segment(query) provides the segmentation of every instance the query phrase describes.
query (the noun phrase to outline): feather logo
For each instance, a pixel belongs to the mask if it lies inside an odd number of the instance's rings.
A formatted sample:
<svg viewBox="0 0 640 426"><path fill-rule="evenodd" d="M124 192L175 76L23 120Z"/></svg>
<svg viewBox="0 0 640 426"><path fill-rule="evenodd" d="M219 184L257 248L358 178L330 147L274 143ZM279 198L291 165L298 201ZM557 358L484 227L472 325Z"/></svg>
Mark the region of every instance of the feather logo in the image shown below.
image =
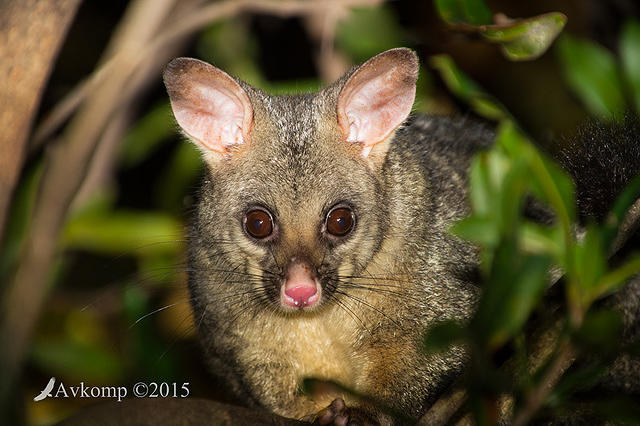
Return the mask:
<svg viewBox="0 0 640 426"><path fill-rule="evenodd" d="M51 378L45 387L40 393L40 394L35 397L34 400L36 402L40 401L52 395L49 393L52 391L55 383L55 377L51 377Z"/></svg>

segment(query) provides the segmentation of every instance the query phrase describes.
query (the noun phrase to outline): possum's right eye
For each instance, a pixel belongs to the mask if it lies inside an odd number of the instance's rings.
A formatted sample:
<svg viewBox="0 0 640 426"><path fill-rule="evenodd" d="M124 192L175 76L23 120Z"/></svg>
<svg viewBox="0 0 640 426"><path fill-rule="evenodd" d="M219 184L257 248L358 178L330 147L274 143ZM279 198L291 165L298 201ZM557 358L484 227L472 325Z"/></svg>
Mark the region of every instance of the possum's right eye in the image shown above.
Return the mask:
<svg viewBox="0 0 640 426"><path fill-rule="evenodd" d="M254 238L259 239L263 239L269 237L273 232L273 222L271 214L267 211L262 209L255 209L246 213L244 219L244 226L247 233Z"/></svg>
<svg viewBox="0 0 640 426"><path fill-rule="evenodd" d="M325 226L327 232L336 237L345 237L353 228L355 221L354 213L349 207L341 206L331 210L326 217Z"/></svg>

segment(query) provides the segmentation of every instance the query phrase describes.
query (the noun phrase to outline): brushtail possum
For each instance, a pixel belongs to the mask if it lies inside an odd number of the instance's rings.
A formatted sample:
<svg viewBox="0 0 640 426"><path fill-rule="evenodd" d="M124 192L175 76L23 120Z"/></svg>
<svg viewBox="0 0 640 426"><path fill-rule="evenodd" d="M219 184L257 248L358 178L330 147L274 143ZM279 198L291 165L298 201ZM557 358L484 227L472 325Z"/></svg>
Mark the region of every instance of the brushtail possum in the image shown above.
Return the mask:
<svg viewBox="0 0 640 426"><path fill-rule="evenodd" d="M419 346L425 327L444 319L466 320L472 313L480 290L473 276L479 261L476 248L448 232L451 225L469 213L466 191L470 161L474 153L491 145L494 133L487 125L473 120L409 115L414 101L419 59L410 49L400 48L380 53L316 94L271 96L202 61L178 57L167 66L164 77L175 118L186 136L200 148L207 168L190 234L189 253L189 285L195 319L211 371L223 377L246 403L267 408L281 415L298 418L320 412L317 422L347 422L359 416L378 423L391 421L368 407L350 410L332 395L313 399L298 392L302 378L309 377L330 380L372 397L417 419L461 370L467 357L459 346L437 355L424 355Z"/></svg>

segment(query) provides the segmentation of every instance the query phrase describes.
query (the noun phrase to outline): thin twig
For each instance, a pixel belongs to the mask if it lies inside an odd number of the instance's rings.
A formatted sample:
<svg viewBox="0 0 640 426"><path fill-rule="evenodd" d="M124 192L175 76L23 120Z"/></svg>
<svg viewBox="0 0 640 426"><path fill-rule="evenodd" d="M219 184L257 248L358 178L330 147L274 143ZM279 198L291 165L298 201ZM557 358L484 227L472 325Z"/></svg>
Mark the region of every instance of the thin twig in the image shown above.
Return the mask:
<svg viewBox="0 0 640 426"><path fill-rule="evenodd" d="M627 211L620 226L616 237L612 245L611 253L614 254L622 248L640 225L640 197L634 203Z"/></svg>
<svg viewBox="0 0 640 426"><path fill-rule="evenodd" d="M568 341L564 341L560 343L557 356L553 360L540 382L526 398L524 406L516 415L512 423L513 426L521 426L527 424L533 417L538 410L545 402L547 397L564 373L573 363L576 357L576 351Z"/></svg>
<svg viewBox="0 0 640 426"><path fill-rule="evenodd" d="M74 205L79 205L99 188L104 186L111 177L119 154L119 145L124 141L123 137L129 126L138 104L137 100L142 92L149 88L152 84L157 84L160 71L167 61L183 50L185 42L191 36L188 34L176 40L143 63L136 69L121 92L122 96L118 100L119 104L114 107L114 114L107 124L97 144L97 149L91 161L88 173L74 200ZM171 15L184 16L185 10L181 9L193 10L202 0L180 1L176 6L176 11Z"/></svg>
<svg viewBox="0 0 640 426"><path fill-rule="evenodd" d="M449 420L463 405L467 398L466 390L458 389L454 389L437 400L429 410L419 421L418 425L441 425L446 424Z"/></svg>
<svg viewBox="0 0 640 426"><path fill-rule="evenodd" d="M305 19L307 30L320 46L316 54L316 62L322 82L329 83L335 80L345 73L351 65L341 52L335 49L335 39L338 22L348 14L348 9L345 5L337 7L331 0L324 0L326 6L324 12L306 15Z"/></svg>
<svg viewBox="0 0 640 426"><path fill-rule="evenodd" d="M326 9L339 8L349 8L359 6L375 6L383 0L329 0L325 2L319 2L303 0L226 0L205 6L193 11L181 19L175 24L169 26L144 48L140 50L135 58L133 65L146 62L175 41L204 28L212 22L230 17L243 12L263 13L283 17L323 13ZM109 75L119 68L120 57L116 55L106 61L89 77L77 86L61 101L53 109L35 131L30 147L32 151L39 148L68 118L75 111L85 98L91 94L102 82Z"/></svg>
<svg viewBox="0 0 640 426"><path fill-rule="evenodd" d="M86 175L87 169L98 139L110 117L132 72L132 59L156 33L169 15L175 0L138 0L131 3L105 54L108 58L122 51L116 66L119 72L111 73L86 101L82 108L67 127L60 143L50 147L34 210L33 219L27 234L24 248L20 256L16 271L7 293L5 301L6 310L0 325L0 343L5 349L0 383L3 388L10 385L20 368L34 328L49 287L49 273L55 257L59 232L65 221L71 203Z"/></svg>

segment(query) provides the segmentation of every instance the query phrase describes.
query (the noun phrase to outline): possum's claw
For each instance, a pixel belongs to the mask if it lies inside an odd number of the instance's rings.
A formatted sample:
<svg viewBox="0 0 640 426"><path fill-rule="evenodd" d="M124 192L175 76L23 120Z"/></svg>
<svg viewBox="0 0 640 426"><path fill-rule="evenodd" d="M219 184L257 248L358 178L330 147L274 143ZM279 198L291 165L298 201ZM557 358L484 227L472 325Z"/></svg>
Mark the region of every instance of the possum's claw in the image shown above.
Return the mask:
<svg viewBox="0 0 640 426"><path fill-rule="evenodd" d="M347 426L349 417L347 412L347 408L344 402L341 398L336 398L329 406L323 409L316 415L313 424L326 425Z"/></svg>
<svg viewBox="0 0 640 426"><path fill-rule="evenodd" d="M361 410L357 408L348 408L342 398L336 398L330 405L319 412L315 417L312 424L322 425L345 426L376 426L378 423L374 421Z"/></svg>

